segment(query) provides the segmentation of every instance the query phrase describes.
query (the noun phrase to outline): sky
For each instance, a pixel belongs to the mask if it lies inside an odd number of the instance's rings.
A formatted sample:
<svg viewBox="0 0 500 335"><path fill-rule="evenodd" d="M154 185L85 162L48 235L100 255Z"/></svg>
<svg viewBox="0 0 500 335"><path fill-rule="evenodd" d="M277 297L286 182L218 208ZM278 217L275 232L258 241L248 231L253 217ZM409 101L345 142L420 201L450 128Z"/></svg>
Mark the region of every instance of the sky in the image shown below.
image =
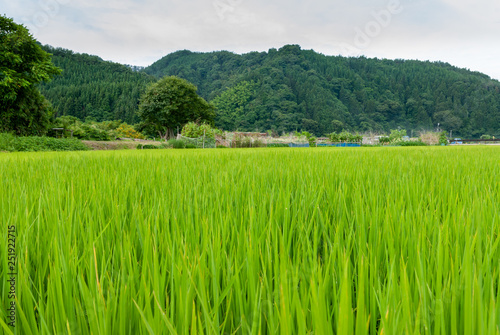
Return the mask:
<svg viewBox="0 0 500 335"><path fill-rule="evenodd" d="M0 0L0 12L29 28L34 37L41 43L98 56L104 59L124 64L147 66L164 56L178 50L187 50L203 52L226 50L241 54L253 51L267 51L271 48L279 48L287 44L298 44L304 49L311 49L326 55L361 56L394 59L414 59L446 62L456 66L484 73L500 81L500 0L490 0L287 0L116 0Z"/></svg>

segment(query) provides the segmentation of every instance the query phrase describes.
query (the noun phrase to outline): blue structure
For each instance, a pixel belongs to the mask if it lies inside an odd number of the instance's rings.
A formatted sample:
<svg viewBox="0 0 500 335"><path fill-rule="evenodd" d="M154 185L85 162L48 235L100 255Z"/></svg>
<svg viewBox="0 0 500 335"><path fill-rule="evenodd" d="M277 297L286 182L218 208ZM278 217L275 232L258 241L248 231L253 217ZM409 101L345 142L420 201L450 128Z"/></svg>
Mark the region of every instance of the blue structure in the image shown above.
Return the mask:
<svg viewBox="0 0 500 335"><path fill-rule="evenodd" d="M292 147L309 147L309 143L289 143L289 146Z"/></svg>
<svg viewBox="0 0 500 335"><path fill-rule="evenodd" d="M319 143L315 146L320 147L361 147L361 144L359 143ZM310 147L309 143L288 143L289 147L296 147L294 148L303 147Z"/></svg>
<svg viewBox="0 0 500 335"><path fill-rule="evenodd" d="M319 147L361 147L361 144L359 143L320 143L316 145Z"/></svg>

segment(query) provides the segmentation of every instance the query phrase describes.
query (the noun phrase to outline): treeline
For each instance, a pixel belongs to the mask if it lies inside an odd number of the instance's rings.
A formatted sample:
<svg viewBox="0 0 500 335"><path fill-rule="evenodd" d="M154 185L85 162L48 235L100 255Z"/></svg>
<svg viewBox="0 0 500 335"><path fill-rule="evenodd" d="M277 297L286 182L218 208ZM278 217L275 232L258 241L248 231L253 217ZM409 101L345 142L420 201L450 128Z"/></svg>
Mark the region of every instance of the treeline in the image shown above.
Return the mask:
<svg viewBox="0 0 500 335"><path fill-rule="evenodd" d="M52 54L52 60L54 64L63 70L62 74L56 77L51 82L40 85L40 91L52 104L55 110L56 116L68 115L77 117L82 120L91 119L99 122L109 120L121 120L128 123L135 123L139 121L137 116L138 102L140 97L148 83L156 80L144 73L137 72L125 65L104 61L100 57L83 54L77 54L69 50L44 46L44 50Z"/></svg>
<svg viewBox="0 0 500 335"><path fill-rule="evenodd" d="M168 55L140 72L134 71L127 66L103 61L98 57L74 53L68 50L43 47L53 55L54 64L63 69L63 74L41 87L41 91L52 103L58 115L73 115L83 120L88 117L98 121L119 119L130 124L137 123L138 101L147 84L166 75L176 75L195 84L201 96L215 105L217 110L216 126L224 130L257 131L271 130L278 133L304 130L319 136L344 130L355 132L387 132L391 129L406 129L409 135L412 131L437 129L453 131L454 136L478 137L484 134L500 136L500 83L483 74L457 68L445 63L326 56L294 45L287 45L280 49L271 49L267 52L255 52L239 55L228 52L196 53L188 51L181 51Z"/></svg>
<svg viewBox="0 0 500 335"><path fill-rule="evenodd" d="M436 129L438 124L440 129L451 131L458 136L478 137L485 133L498 135L500 131L500 83L483 74L457 68L445 63L397 60L387 60L333 56L325 56L310 50L303 50L297 45L288 45L278 50L272 49L267 52L255 52L239 55L228 52L198 53L180 51L167 56L147 68L146 72L157 77L165 75L177 75L197 85L199 93L206 99L212 101L218 109L216 125L224 129L249 131L273 129L280 133L303 129L320 136L344 130L385 132L400 127L409 131L413 130Z"/></svg>

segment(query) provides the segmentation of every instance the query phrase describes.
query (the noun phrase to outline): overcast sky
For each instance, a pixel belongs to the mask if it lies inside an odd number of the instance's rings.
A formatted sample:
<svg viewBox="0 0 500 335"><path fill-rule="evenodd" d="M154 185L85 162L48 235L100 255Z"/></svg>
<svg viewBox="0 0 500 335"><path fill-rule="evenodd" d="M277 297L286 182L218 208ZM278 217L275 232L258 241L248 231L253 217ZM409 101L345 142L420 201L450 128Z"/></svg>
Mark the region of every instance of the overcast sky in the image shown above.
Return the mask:
<svg viewBox="0 0 500 335"><path fill-rule="evenodd" d="M500 79L500 0L321 0L317 1L291 0L286 1L240 0L0 0L0 12L27 26L41 43L99 56L104 59L126 64L146 66L176 50L209 51L225 50L241 53L279 48L286 44L299 44L304 49L310 49L329 55L360 56L444 61L460 67L482 72L496 79Z"/></svg>

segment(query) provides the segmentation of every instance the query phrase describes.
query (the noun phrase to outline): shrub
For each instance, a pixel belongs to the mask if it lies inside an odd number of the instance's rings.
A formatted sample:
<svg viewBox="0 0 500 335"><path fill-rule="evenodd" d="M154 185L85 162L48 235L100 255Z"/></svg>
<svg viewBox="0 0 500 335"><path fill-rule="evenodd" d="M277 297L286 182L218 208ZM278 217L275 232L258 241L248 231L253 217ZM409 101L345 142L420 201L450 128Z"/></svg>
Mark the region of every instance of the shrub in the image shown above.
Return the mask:
<svg viewBox="0 0 500 335"><path fill-rule="evenodd" d="M289 147L289 144L287 143L269 143L268 142L267 147Z"/></svg>
<svg viewBox="0 0 500 335"><path fill-rule="evenodd" d="M254 139L252 146L255 147L264 147L267 145L260 139L256 139L255 141Z"/></svg>
<svg viewBox="0 0 500 335"><path fill-rule="evenodd" d="M0 133L0 151L6 151L10 152L11 151L15 151L15 143L16 137L13 135L9 133Z"/></svg>
<svg viewBox="0 0 500 335"><path fill-rule="evenodd" d="M427 146L427 144L419 140L415 141L402 141L394 143L395 145L400 146Z"/></svg>
<svg viewBox="0 0 500 335"><path fill-rule="evenodd" d="M389 144L391 140L390 137L380 137L379 139L379 143L382 144Z"/></svg>
<svg viewBox="0 0 500 335"><path fill-rule="evenodd" d="M118 137L123 137L137 139L144 139L144 135L143 135L131 126L125 123L122 123L115 131L115 135Z"/></svg>
<svg viewBox="0 0 500 335"><path fill-rule="evenodd" d="M186 147L186 143L184 141L175 139L170 139L172 140L168 140L167 143L169 145L173 147L171 148L178 149L184 149Z"/></svg>
<svg viewBox="0 0 500 335"><path fill-rule="evenodd" d="M406 130L402 129L404 130L391 130L389 137L391 143L397 142L401 141L404 136L406 136Z"/></svg>
<svg viewBox="0 0 500 335"><path fill-rule="evenodd" d="M142 149L160 149L160 147L155 145L150 144L146 144L142 146Z"/></svg>
<svg viewBox="0 0 500 335"><path fill-rule="evenodd" d="M195 149L198 147L193 143L185 143L185 148L188 149Z"/></svg>
<svg viewBox="0 0 500 335"><path fill-rule="evenodd" d="M87 146L77 139L59 139L47 137L16 137L10 134L0 134L0 151L7 151L11 152L16 151L75 151L90 150Z"/></svg>
<svg viewBox="0 0 500 335"><path fill-rule="evenodd" d="M440 134L439 139L439 144L442 145L446 145L448 144L447 133L446 131L442 131Z"/></svg>
<svg viewBox="0 0 500 335"><path fill-rule="evenodd" d="M328 136L331 142L336 143L340 142L340 134L338 134L335 132L332 133L328 135Z"/></svg>
<svg viewBox="0 0 500 335"><path fill-rule="evenodd" d="M244 137L241 144L241 147L245 148L249 148L252 147L252 139L249 137Z"/></svg>
<svg viewBox="0 0 500 335"><path fill-rule="evenodd" d="M181 133L182 136L190 138L196 138L204 136L207 138L215 139L215 134L217 134L221 135L222 131L212 127L208 124L202 124L200 125L194 122L189 122L182 128Z"/></svg>

